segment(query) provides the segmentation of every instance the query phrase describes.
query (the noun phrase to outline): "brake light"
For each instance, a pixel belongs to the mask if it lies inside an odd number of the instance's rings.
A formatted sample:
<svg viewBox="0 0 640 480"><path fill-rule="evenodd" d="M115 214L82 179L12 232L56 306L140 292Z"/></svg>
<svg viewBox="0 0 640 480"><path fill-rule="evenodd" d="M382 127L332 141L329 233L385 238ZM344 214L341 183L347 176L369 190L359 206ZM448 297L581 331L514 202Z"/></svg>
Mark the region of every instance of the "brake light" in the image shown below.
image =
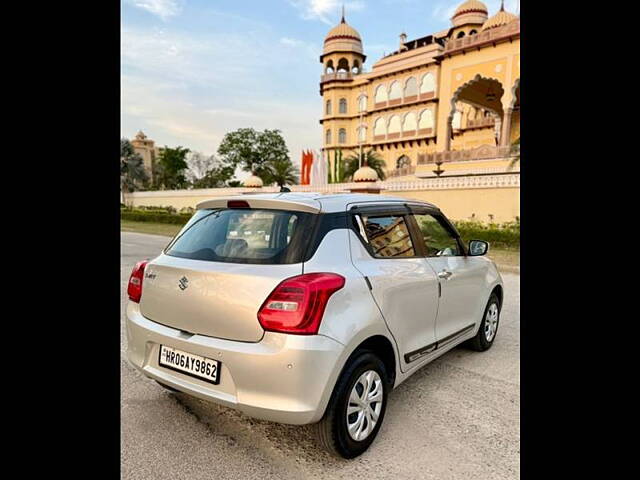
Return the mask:
<svg viewBox="0 0 640 480"><path fill-rule="evenodd" d="M250 208L250 206L248 202L243 200L229 200L227 203L227 207L230 208Z"/></svg>
<svg viewBox="0 0 640 480"><path fill-rule="evenodd" d="M145 268L148 262L149 261L141 261L137 262L133 269L129 280L127 292L130 300L136 303L139 303L141 298L144 273Z"/></svg>
<svg viewBox="0 0 640 480"><path fill-rule="evenodd" d="M344 287L345 281L344 277L333 273L311 273L293 277L285 280L278 285L265 301L258 312L258 319L261 325L265 330L277 332L307 335L317 334L327 303L332 294Z"/></svg>

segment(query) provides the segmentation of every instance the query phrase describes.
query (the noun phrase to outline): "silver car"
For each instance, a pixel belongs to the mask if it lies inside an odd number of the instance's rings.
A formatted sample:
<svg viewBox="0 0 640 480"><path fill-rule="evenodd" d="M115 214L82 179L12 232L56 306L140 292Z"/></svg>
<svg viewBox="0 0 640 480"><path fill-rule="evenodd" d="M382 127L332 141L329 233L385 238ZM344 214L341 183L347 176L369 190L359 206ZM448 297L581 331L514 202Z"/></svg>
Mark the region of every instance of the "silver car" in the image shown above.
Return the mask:
<svg viewBox="0 0 640 480"><path fill-rule="evenodd" d="M489 244L473 239L466 247L455 228L435 205L383 195L282 193L246 195L213 199L198 204L196 213L156 259L137 263L129 279L127 315L128 359L132 365L167 388L241 410L251 417L290 424L315 424L320 442L333 453L351 459L368 449L380 429L390 391L423 366L463 342L478 352L490 348L497 333L504 286L494 263L484 256Z"/></svg>

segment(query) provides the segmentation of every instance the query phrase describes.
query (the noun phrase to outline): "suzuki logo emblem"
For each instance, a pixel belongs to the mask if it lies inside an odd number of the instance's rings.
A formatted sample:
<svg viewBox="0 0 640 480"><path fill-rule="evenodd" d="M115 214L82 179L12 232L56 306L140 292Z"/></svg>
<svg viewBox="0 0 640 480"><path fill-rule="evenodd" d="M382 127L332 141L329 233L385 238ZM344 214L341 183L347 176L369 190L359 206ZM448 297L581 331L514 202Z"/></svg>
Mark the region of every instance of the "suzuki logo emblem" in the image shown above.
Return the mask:
<svg viewBox="0 0 640 480"><path fill-rule="evenodd" d="M188 280L187 278L183 276L179 281L179 288L184 291L188 286Z"/></svg>

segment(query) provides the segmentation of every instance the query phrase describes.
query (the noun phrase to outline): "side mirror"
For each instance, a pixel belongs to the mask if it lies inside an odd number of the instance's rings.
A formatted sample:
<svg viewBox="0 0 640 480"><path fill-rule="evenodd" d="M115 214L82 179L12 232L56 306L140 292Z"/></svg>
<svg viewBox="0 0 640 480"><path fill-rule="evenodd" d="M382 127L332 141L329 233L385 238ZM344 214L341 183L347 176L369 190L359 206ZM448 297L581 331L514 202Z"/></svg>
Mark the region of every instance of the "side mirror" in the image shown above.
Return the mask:
<svg viewBox="0 0 640 480"><path fill-rule="evenodd" d="M488 252L489 246L488 242L480 240L471 240L469 243L469 256L480 256L484 255Z"/></svg>

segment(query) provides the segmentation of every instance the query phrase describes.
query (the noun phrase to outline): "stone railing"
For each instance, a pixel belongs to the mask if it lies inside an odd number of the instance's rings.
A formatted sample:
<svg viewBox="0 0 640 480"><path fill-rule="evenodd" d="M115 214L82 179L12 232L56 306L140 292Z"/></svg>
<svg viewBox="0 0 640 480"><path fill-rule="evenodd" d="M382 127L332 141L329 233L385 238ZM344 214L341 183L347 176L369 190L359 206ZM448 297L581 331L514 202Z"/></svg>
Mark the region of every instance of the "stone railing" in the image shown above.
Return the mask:
<svg viewBox="0 0 640 480"><path fill-rule="evenodd" d="M516 20L506 25L488 30L477 34L471 35L458 39L450 39L446 44L444 48L444 53L448 54L458 50L462 50L475 47L481 44L493 42L499 39L511 36L520 33L520 21Z"/></svg>
<svg viewBox="0 0 640 480"><path fill-rule="evenodd" d="M419 156L418 165L452 162L456 162L514 157L519 154L519 145L507 146L498 146L485 145L469 150L452 151L438 152L430 154L423 154Z"/></svg>
<svg viewBox="0 0 640 480"><path fill-rule="evenodd" d="M375 182L376 186L385 191L408 191L483 188L512 188L520 186L520 177L519 172L505 174L452 177L427 178L402 181L381 181ZM157 205L169 204L168 200L174 197L178 198L191 197L215 197L255 193L272 193L279 192L279 187L272 186L259 188L214 188L208 189L174 190L136 192L127 194L127 198L148 199L158 198L164 200ZM319 186L305 185L293 185L289 187L292 192L337 193L344 192L349 192L353 189L362 188L362 183L349 182L323 185Z"/></svg>
<svg viewBox="0 0 640 480"><path fill-rule="evenodd" d="M475 119L471 119L467 120L466 127L464 128L475 128L484 127L495 126L495 119L491 117L484 117L486 118Z"/></svg>
<svg viewBox="0 0 640 480"><path fill-rule="evenodd" d="M414 174L416 170L416 166L410 166L406 167L398 168L391 170L387 171L386 174L387 178L402 177L400 176L412 175Z"/></svg>
<svg viewBox="0 0 640 480"><path fill-rule="evenodd" d="M321 77L321 82L325 82L335 80L350 80L352 79L354 75L350 72L333 72L335 73L323 74Z"/></svg>

